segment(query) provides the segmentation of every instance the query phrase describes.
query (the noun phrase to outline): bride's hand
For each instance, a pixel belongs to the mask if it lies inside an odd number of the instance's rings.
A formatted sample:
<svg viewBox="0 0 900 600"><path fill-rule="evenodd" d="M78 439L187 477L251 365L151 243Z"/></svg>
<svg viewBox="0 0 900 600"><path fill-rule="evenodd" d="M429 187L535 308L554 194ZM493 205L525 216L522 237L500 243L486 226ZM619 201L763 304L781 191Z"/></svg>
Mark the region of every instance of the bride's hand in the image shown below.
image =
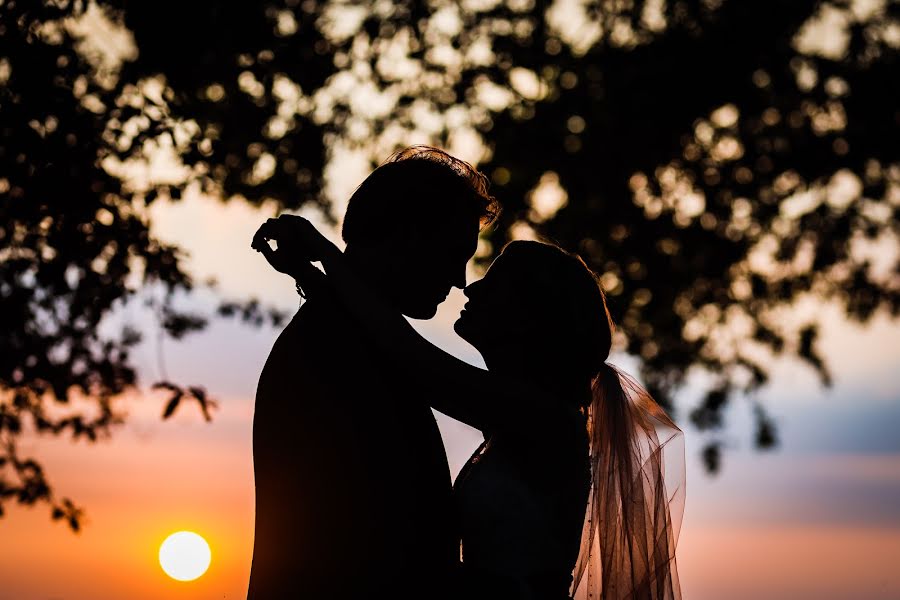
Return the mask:
<svg viewBox="0 0 900 600"><path fill-rule="evenodd" d="M305 218L294 215L282 215L276 219L268 219L257 231L251 244L252 248L262 253L270 264L279 272L295 275L311 262L323 261L329 255L340 252L337 247L326 238ZM277 245L277 249L272 249L269 243L273 239Z"/></svg>

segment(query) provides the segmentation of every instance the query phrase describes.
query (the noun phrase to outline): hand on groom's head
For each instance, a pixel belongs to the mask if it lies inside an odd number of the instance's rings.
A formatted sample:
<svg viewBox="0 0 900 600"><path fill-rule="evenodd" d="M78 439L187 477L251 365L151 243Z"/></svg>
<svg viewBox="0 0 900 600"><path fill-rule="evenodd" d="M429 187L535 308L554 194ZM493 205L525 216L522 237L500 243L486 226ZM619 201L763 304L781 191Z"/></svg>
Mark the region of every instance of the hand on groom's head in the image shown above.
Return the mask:
<svg viewBox="0 0 900 600"><path fill-rule="evenodd" d="M294 276L305 272L310 263L321 261L327 256L340 253L339 249L319 232L311 222L304 218L296 215L282 215L275 219L269 219L259 227L252 240L251 247L264 255L268 262L278 271ZM268 242L275 240L277 248L273 249Z"/></svg>
<svg viewBox="0 0 900 600"><path fill-rule="evenodd" d="M278 271L290 275L299 261L303 259L302 253L298 252L298 246L290 241L290 235L285 224L277 219L269 219L258 228L251 243L251 248L263 254L270 265ZM272 248L269 241L275 241L276 247Z"/></svg>

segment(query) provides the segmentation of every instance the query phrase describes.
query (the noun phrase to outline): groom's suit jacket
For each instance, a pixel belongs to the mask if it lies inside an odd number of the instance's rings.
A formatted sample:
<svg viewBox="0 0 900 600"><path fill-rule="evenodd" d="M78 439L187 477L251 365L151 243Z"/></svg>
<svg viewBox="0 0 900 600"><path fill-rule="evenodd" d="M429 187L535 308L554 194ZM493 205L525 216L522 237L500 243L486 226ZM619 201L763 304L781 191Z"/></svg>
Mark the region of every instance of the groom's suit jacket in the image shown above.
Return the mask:
<svg viewBox="0 0 900 600"><path fill-rule="evenodd" d="M256 509L255 540L248 600L387 597L392 598L438 598L443 580L458 560L458 541L451 517L451 481L446 455L436 422L417 380L403 366L382 360L382 354L336 302L323 295L307 301L276 341L260 377L256 399L253 432Z"/></svg>

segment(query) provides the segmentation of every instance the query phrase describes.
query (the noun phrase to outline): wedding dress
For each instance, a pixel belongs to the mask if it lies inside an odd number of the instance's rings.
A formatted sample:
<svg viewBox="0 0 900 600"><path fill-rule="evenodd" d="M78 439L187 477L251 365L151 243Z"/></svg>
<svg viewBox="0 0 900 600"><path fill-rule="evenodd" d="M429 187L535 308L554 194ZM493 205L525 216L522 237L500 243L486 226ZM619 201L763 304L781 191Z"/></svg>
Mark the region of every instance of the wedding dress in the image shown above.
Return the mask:
<svg viewBox="0 0 900 600"><path fill-rule="evenodd" d="M558 423L546 426L532 437L505 431L490 435L463 467L454 486L455 504L461 529L464 589L466 598L533 600L568 599L573 569L578 556L590 481L588 443L583 416L574 412Z"/></svg>
<svg viewBox="0 0 900 600"><path fill-rule="evenodd" d="M681 594L675 559L675 550L684 508L685 487L683 434L637 382L616 369L624 389L624 403L613 425L608 414L599 415L600 403L596 401L585 417L582 413L567 413L565 419L553 414L527 434L510 430L489 434L461 471L454 486L454 504L461 530L462 585L465 599L562 600L569 598L599 600L680 600ZM613 459L610 431L627 431L627 450L622 446Z"/></svg>

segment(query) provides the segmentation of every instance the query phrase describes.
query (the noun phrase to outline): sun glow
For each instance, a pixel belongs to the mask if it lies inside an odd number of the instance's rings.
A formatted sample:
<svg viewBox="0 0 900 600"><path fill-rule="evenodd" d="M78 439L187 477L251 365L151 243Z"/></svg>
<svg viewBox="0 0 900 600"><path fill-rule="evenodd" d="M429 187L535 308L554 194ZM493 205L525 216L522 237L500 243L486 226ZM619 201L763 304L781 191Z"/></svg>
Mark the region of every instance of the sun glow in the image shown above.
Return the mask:
<svg viewBox="0 0 900 600"><path fill-rule="evenodd" d="M192 581L203 575L207 570L211 561L211 552L208 543L198 534L188 531L179 531L168 536L159 548L159 562L164 572L172 578L179 581Z"/></svg>

